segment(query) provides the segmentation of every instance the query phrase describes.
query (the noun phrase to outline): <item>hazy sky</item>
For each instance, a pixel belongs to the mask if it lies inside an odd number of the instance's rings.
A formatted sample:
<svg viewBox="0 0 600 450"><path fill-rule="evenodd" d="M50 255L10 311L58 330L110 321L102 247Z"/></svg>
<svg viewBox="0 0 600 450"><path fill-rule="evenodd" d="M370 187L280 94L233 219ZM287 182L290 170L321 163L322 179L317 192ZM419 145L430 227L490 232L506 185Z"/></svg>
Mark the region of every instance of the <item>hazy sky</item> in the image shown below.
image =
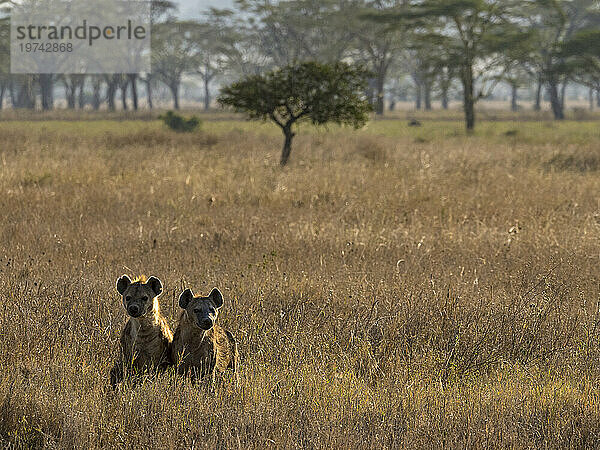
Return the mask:
<svg viewBox="0 0 600 450"><path fill-rule="evenodd" d="M224 8L233 6L233 0L175 0L175 2L179 4L179 15L183 17L196 17L200 15L202 11L207 9L210 7L215 7Z"/></svg>

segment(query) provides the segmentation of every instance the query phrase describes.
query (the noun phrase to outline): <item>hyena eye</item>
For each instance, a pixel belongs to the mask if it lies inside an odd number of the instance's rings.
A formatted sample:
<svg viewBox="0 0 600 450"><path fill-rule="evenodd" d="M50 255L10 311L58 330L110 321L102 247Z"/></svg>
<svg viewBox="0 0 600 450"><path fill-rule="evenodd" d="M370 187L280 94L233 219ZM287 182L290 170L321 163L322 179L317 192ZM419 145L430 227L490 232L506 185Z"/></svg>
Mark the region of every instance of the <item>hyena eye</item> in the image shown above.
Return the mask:
<svg viewBox="0 0 600 450"><path fill-rule="evenodd" d="M141 300L145 302L146 301L148 300L148 297L146 296L142 296Z"/></svg>
<svg viewBox="0 0 600 450"><path fill-rule="evenodd" d="M128 301L132 300L131 299L131 296L126 296L125 300Z"/></svg>

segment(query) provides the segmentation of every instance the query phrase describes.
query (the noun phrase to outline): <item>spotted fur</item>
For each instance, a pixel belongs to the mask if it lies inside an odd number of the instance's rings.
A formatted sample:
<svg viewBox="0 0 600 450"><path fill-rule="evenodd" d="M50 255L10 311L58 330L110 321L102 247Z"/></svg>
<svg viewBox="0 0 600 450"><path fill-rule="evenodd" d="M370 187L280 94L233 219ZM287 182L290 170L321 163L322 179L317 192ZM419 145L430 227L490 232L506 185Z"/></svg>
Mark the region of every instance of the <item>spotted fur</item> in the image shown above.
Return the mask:
<svg viewBox="0 0 600 450"><path fill-rule="evenodd" d="M173 335L168 323L161 313L158 298L163 289L161 281L155 277L148 278L141 276L132 281L126 274L117 280L116 289L122 296L123 305L129 316L120 338L120 357L111 371L111 383L113 387L122 380L127 370L135 374L154 369L162 370L172 364L170 356L170 347L173 340Z"/></svg>
<svg viewBox="0 0 600 450"><path fill-rule="evenodd" d="M224 372L230 368L234 373L237 368L238 354L236 342L232 334L215 323L220 309L223 304L223 298L221 292L215 288L208 297L195 297L190 289L186 289L180 296L179 301L180 307L183 308L174 336L172 347L171 357L179 374L188 374L194 379L209 377L214 380L216 374Z"/></svg>

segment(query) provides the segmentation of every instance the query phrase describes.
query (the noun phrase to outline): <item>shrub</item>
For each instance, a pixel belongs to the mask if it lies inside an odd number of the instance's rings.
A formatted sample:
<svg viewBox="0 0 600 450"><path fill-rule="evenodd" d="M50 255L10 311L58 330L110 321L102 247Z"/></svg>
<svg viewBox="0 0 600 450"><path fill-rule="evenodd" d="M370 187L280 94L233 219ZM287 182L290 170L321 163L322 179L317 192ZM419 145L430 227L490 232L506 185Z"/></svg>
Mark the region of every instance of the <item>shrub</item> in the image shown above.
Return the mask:
<svg viewBox="0 0 600 450"><path fill-rule="evenodd" d="M176 115L173 111L169 111L165 114L158 117L172 130L179 132L192 132L198 128L201 123L200 119L195 116L190 117L192 118L187 119L177 114Z"/></svg>

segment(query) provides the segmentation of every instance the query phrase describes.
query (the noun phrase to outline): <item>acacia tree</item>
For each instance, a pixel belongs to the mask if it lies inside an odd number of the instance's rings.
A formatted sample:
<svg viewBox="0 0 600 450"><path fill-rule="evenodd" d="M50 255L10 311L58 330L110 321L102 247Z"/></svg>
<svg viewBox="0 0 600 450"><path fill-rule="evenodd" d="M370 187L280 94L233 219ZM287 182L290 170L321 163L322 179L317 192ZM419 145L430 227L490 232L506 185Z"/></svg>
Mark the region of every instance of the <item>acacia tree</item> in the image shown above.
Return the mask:
<svg viewBox="0 0 600 450"><path fill-rule="evenodd" d="M580 24L581 29L575 33L560 46L559 53L563 60L563 72L569 74L572 80L589 88L590 102L590 108L593 109L593 92L600 93L600 3L595 2L586 6L584 18ZM600 94L597 99L600 107Z"/></svg>
<svg viewBox="0 0 600 450"><path fill-rule="evenodd" d="M183 74L192 70L195 65L194 55L195 47L195 43L193 40L193 33L197 25L193 22L180 22L172 20L168 20L167 22L155 25L152 35L153 42L152 55L152 68L158 79L164 83L169 89L173 98L173 105L174 109L179 109L179 91L181 84Z"/></svg>
<svg viewBox="0 0 600 450"><path fill-rule="evenodd" d="M591 28L583 30L577 33L568 41L564 43L560 51L565 60L564 65L564 71L571 74L571 79L590 88L590 107L593 108L593 91L600 92L600 30L598 30L596 24L596 28ZM596 17L600 23L600 15Z"/></svg>
<svg viewBox="0 0 600 450"><path fill-rule="evenodd" d="M369 9L379 11L401 5L401 0L358 0L352 8L348 7L339 13L349 16L347 20L352 20L350 27L345 21L334 26L344 29L350 28L354 32L353 49L349 52L353 59L362 63L373 73L373 104L377 115L384 115L384 90L390 68L395 61L399 58L406 31L400 27L390 27L384 24L374 24L373 22L364 20L364 11Z"/></svg>
<svg viewBox="0 0 600 450"><path fill-rule="evenodd" d="M176 9L176 4L168 0L151 0L151 12L150 16L151 26L153 27L157 24L170 20L172 14ZM151 71L144 74L144 76L137 75L140 81L145 84L145 88L148 108L153 109L153 88L157 83L157 75ZM152 44L152 48L159 40L154 31L151 36ZM137 95L135 89L134 89L132 94ZM134 98L134 109L136 101Z"/></svg>
<svg viewBox="0 0 600 450"><path fill-rule="evenodd" d="M439 89L442 108L447 110L449 106L449 101L450 91L456 78L458 75L458 69L453 60L443 57L447 54L443 54L442 57L437 60L437 85Z"/></svg>
<svg viewBox="0 0 600 450"><path fill-rule="evenodd" d="M529 56L528 62L537 72L539 79L538 88L541 92L541 86L546 85L552 111L555 119L560 120L564 119L564 94L567 83L572 75L578 71L577 67L566 63L562 47L567 42L579 31L585 28L596 17L592 10L597 9L597 0L527 0L522 2L523 21L528 25L529 32L533 41L533 48Z"/></svg>
<svg viewBox="0 0 600 450"><path fill-rule="evenodd" d="M531 80L530 74L526 71L524 67L516 63L508 62L503 71L503 73L499 78L506 83L510 87L511 95L510 109L514 112L519 111L518 94L518 90L523 87L528 85Z"/></svg>
<svg viewBox="0 0 600 450"><path fill-rule="evenodd" d="M198 23L193 33L193 40L196 45L194 57L195 63L195 72L201 77L204 88L204 109L209 110L211 102L210 83L218 76L222 76L226 70L230 53L234 53L235 45L241 36L232 23L234 14L232 10L211 8L206 14L202 21Z"/></svg>
<svg viewBox="0 0 600 450"><path fill-rule="evenodd" d="M518 42L502 51L499 58L500 63L499 66L500 71L496 77L497 80L505 83L509 86L511 93L511 110L516 112L519 108L518 101L518 90L531 84L535 80L537 71L530 63L530 54L535 51L535 36L530 29L525 28L516 32L516 34L519 38ZM537 103L537 97L535 101Z"/></svg>
<svg viewBox="0 0 600 450"><path fill-rule="evenodd" d="M251 118L272 121L280 127L285 137L280 163L286 165L290 156L292 141L295 135L293 128L299 121L307 121L319 126L328 122L351 125L358 129L366 123L371 107L364 97L367 73L360 67L352 66L345 63L325 64L314 62L306 62L301 64L292 65L261 75L251 76L222 89L218 101L221 105L233 107L236 111L245 113Z"/></svg>
<svg viewBox="0 0 600 450"><path fill-rule="evenodd" d="M442 108L447 110L449 106L449 101L450 91L456 78L458 77L460 68L454 56L453 42L443 39L438 39L434 36L429 39L424 39L421 35L421 39L416 39L418 54L420 58L428 60L428 64L431 68L429 73L434 77L434 84L438 87Z"/></svg>
<svg viewBox="0 0 600 450"><path fill-rule="evenodd" d="M432 55L425 52L423 47L413 47L407 53L407 64L410 69L410 74L414 84L415 90L415 109L420 110L424 102L425 110L432 110L431 99L431 94L437 73L438 69L434 61L431 57Z"/></svg>
<svg viewBox="0 0 600 450"><path fill-rule="evenodd" d="M504 0L416 0L410 3L410 8L385 11L381 13L368 15L372 20L389 23L393 26L398 22L403 24L407 21L411 22L419 34L426 39L446 40L448 54L456 61L463 90L463 104L467 131L473 131L475 124L475 104L477 100L486 96L483 89L476 93L476 85L480 88L486 84L486 78L497 64L494 57L500 49L504 48L515 43L513 33L506 33L510 19L511 2ZM502 42L500 37L506 35L508 39Z"/></svg>

